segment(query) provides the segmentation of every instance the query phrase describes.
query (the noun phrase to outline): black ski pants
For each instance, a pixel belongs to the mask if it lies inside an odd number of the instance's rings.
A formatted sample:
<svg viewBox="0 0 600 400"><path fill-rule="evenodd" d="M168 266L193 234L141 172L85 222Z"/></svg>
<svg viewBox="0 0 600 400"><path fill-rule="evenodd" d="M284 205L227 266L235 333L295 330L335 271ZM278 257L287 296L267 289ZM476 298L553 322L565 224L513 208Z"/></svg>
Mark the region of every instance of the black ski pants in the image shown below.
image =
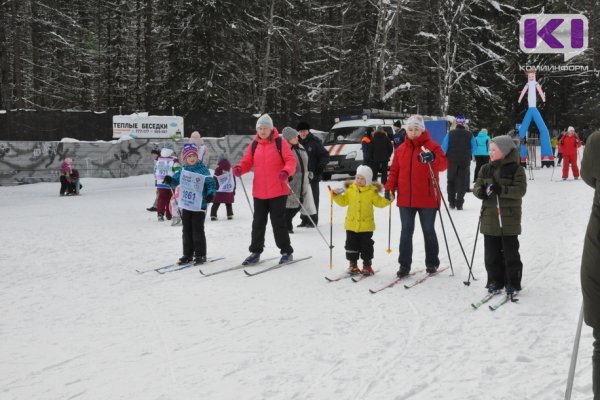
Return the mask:
<svg viewBox="0 0 600 400"><path fill-rule="evenodd" d="M448 162L447 181L447 186L448 200L450 205L462 207L466 190L469 185L469 180L470 164L463 165L458 163Z"/></svg>
<svg viewBox="0 0 600 400"><path fill-rule="evenodd" d="M206 256L207 252L206 239L204 227L206 214L206 211L191 211L183 209L181 213L182 223L183 227L182 231L183 249L183 255L187 257L196 256L194 257Z"/></svg>
<svg viewBox="0 0 600 400"><path fill-rule="evenodd" d="M374 255L374 241L372 240L373 232L357 232L346 230L346 242L345 242L346 258L351 262L356 263L360 257L363 261L364 265L371 265L371 261Z"/></svg>
<svg viewBox="0 0 600 400"><path fill-rule="evenodd" d="M485 265L488 276L486 287L492 282L495 282L499 288L506 286L511 286L517 290L521 290L522 265L519 252L519 243L517 235L507 236L498 236L484 235L484 249Z"/></svg>
<svg viewBox="0 0 600 400"><path fill-rule="evenodd" d="M262 253L264 248L265 236L267 220L270 217L276 245L280 250L280 254L293 254L293 249L291 246L286 219L286 208L287 196L280 196L275 198L263 199L254 198L254 214L252 226L252 237L249 251L253 253Z"/></svg>
<svg viewBox="0 0 600 400"><path fill-rule="evenodd" d="M388 170L388 160L384 161L374 161L371 163L371 167L373 174L372 182L376 182L378 178L378 173L381 173L381 183L384 184L387 182Z"/></svg>

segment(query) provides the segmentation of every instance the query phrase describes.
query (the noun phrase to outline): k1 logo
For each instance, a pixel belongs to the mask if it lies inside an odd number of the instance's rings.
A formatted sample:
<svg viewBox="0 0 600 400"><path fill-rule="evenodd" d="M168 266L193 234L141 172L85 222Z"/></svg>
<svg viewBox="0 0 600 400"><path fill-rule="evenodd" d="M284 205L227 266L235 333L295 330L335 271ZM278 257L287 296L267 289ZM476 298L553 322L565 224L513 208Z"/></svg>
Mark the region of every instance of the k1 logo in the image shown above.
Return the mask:
<svg viewBox="0 0 600 400"><path fill-rule="evenodd" d="M563 53L565 62L566 61L588 49L588 19L584 16L580 14L529 14L521 17L519 25L519 41L520 49L526 53Z"/></svg>

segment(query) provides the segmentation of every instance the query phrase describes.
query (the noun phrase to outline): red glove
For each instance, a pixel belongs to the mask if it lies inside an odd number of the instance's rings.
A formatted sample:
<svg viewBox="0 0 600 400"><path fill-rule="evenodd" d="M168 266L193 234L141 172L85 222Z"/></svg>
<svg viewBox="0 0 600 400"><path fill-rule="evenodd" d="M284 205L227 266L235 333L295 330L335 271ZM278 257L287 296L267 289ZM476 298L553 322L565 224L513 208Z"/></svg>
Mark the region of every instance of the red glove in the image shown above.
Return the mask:
<svg viewBox="0 0 600 400"><path fill-rule="evenodd" d="M289 177L289 175L287 171L284 170L280 171L278 178L283 182L287 182Z"/></svg>
<svg viewBox="0 0 600 400"><path fill-rule="evenodd" d="M241 166L234 166L232 170L234 176L239 177L242 175L242 170Z"/></svg>

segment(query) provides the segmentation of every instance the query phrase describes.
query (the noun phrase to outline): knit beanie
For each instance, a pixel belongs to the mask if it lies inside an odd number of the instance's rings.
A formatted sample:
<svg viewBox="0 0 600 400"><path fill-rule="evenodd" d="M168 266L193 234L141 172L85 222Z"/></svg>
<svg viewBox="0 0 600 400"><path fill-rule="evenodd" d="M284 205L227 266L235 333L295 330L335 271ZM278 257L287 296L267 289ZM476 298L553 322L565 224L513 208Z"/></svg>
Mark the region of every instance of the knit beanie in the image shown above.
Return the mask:
<svg viewBox="0 0 600 400"><path fill-rule="evenodd" d="M516 144L515 142L510 136L506 135L500 135L502 136L497 136L492 139L491 142L496 144L498 148L502 153L505 157L512 149L516 148Z"/></svg>
<svg viewBox="0 0 600 400"><path fill-rule="evenodd" d="M163 148L168 149L174 150L174 147L172 142L165 142L163 146Z"/></svg>
<svg viewBox="0 0 600 400"><path fill-rule="evenodd" d="M575 132L575 130L573 126L569 126L567 130L567 132Z"/></svg>
<svg viewBox="0 0 600 400"><path fill-rule="evenodd" d="M73 162L72 158L65 158L65 163L70 164L74 163Z"/></svg>
<svg viewBox="0 0 600 400"><path fill-rule="evenodd" d="M296 128L297 131L306 130L310 130L310 127L308 123L306 122L299 122Z"/></svg>
<svg viewBox="0 0 600 400"><path fill-rule="evenodd" d="M184 160L189 156L193 154L195 154L198 158L198 148L197 144L189 143L184 145L182 151L181 156L182 154L182 160Z"/></svg>
<svg viewBox="0 0 600 400"><path fill-rule="evenodd" d="M455 117L455 121L457 125L464 125L465 123L465 117L462 115L458 115Z"/></svg>
<svg viewBox="0 0 600 400"><path fill-rule="evenodd" d="M373 174L371 168L365 165L362 165L358 166L356 171L356 175L359 175L365 178L367 186L372 184L372 180Z"/></svg>
<svg viewBox="0 0 600 400"><path fill-rule="evenodd" d="M400 128L402 127L401 122L400 120L396 120L393 125L394 126Z"/></svg>
<svg viewBox="0 0 600 400"><path fill-rule="evenodd" d="M256 130L257 130L262 126L272 130L275 127L271 118L268 114L262 114L258 119L256 125Z"/></svg>
<svg viewBox="0 0 600 400"><path fill-rule="evenodd" d="M298 136L298 132L294 129L290 127L285 127L284 129L283 127L282 134L283 138L289 141L290 140Z"/></svg>
<svg viewBox="0 0 600 400"><path fill-rule="evenodd" d="M405 124L407 128L412 126L415 127L422 129L420 130L425 130L425 126L423 117L420 115L416 114L411 116L407 119Z"/></svg>

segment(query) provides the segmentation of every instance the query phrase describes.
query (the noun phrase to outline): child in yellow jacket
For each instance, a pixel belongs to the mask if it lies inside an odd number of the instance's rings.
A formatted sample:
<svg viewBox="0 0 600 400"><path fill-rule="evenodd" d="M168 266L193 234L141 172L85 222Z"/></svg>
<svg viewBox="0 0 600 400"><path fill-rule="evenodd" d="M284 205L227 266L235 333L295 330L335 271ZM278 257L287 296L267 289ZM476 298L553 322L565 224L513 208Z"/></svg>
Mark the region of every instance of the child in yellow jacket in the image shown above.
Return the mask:
<svg viewBox="0 0 600 400"><path fill-rule="evenodd" d="M347 272L352 275L358 274L373 275L372 260L374 253L374 242L372 238L375 227L373 206L384 208L392 202L388 199L378 194L383 190L383 186L376 182L372 183L372 170L367 166L362 165L357 168L355 181L346 181L345 188L332 189L333 200L340 206L349 206L345 221L346 237L345 247L347 260L351 263ZM357 265L359 257L363 259L363 267L362 272Z"/></svg>

